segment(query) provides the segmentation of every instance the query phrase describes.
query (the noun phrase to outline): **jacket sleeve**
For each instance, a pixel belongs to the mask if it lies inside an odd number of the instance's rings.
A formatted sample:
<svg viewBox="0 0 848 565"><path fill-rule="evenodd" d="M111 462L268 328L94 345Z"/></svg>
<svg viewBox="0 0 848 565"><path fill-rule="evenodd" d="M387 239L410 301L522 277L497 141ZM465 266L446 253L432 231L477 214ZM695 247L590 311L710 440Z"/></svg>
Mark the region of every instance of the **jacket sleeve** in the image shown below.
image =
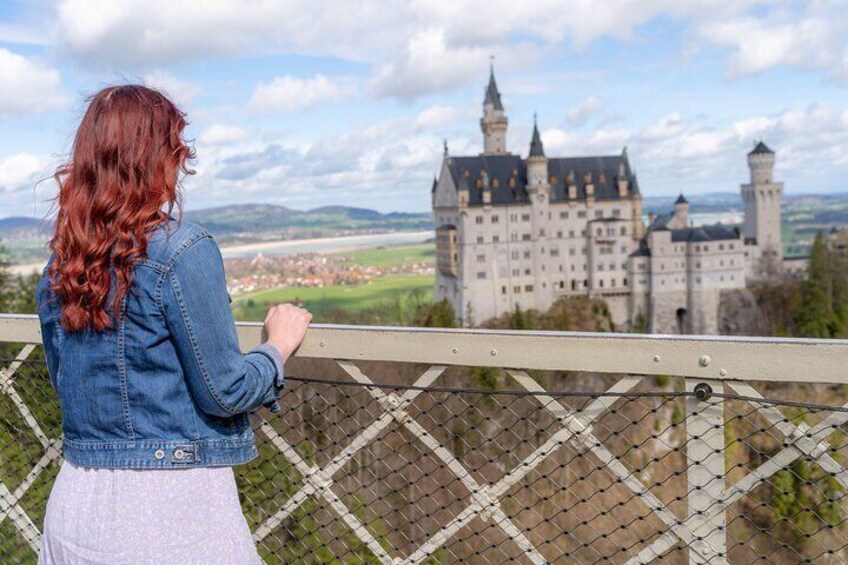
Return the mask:
<svg viewBox="0 0 848 565"><path fill-rule="evenodd" d="M227 417L243 412L255 411L263 405L275 413L281 410L277 397L284 385L283 361L278 349L264 342L246 354L241 352L227 290L222 255L213 238L207 233L181 251L164 276L162 299L162 308L190 391L198 405L204 412L221 417Z"/></svg>
<svg viewBox="0 0 848 565"><path fill-rule="evenodd" d="M46 275L47 266L44 270L35 290L35 302L40 324L44 352L49 381L54 390L58 395L58 383L59 359L58 354L60 350L63 331L59 324L58 306L50 301L55 301L55 295L49 290L49 281Z"/></svg>

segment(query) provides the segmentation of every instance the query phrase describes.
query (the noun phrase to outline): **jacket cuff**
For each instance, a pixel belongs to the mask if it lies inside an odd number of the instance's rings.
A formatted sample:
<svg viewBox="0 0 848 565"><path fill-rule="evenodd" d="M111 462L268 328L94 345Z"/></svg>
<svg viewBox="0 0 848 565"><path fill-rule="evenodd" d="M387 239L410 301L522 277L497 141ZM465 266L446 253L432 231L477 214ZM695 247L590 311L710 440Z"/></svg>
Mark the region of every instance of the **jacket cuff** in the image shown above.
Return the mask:
<svg viewBox="0 0 848 565"><path fill-rule="evenodd" d="M267 343L263 343L251 350L251 353L255 352L263 354L271 360L275 368L274 385L272 391L268 391L274 396L261 404L268 409L273 413L281 412L281 406L277 398L285 383L284 362L279 350L275 347Z"/></svg>

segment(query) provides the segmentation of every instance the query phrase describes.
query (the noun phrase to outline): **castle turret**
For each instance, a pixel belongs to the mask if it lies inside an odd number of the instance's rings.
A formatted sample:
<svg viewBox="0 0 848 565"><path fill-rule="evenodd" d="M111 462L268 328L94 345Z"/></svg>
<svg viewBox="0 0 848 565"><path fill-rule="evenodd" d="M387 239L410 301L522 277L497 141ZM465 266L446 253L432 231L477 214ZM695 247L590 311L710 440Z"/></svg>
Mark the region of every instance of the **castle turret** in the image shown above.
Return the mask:
<svg viewBox="0 0 848 565"><path fill-rule="evenodd" d="M506 154L506 134L508 122L504 110L496 83L492 66L490 70L490 80L485 92L483 107L483 116L480 121L481 129L484 135L484 155L499 154Z"/></svg>
<svg viewBox="0 0 848 565"><path fill-rule="evenodd" d="M527 161L527 177L528 181L527 185L528 191L538 192L540 189L549 193L548 170L548 160L545 155L543 145L534 116L534 128L530 146L529 155Z"/></svg>
<svg viewBox="0 0 848 565"><path fill-rule="evenodd" d="M742 196L745 206L744 238L748 245L756 245L759 249L761 261L760 271L775 271L782 267L781 207L783 188L783 183L777 183L773 181L775 153L760 140L748 154L747 158L750 171L750 183L741 185Z"/></svg>
<svg viewBox="0 0 848 565"><path fill-rule="evenodd" d="M673 216L683 228L689 226L689 204L685 197L681 193L675 202Z"/></svg>

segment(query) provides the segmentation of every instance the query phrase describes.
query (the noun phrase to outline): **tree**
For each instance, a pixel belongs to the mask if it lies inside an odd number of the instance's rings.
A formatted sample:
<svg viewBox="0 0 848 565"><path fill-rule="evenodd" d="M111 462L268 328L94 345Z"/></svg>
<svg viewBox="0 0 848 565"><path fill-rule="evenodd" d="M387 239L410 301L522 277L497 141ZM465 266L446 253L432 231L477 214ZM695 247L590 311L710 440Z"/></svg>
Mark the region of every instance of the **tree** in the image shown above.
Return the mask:
<svg viewBox="0 0 848 565"><path fill-rule="evenodd" d="M426 313L423 323L424 327L433 327L454 328L458 325L456 316L453 308L447 298L433 304Z"/></svg>
<svg viewBox="0 0 848 565"><path fill-rule="evenodd" d="M848 262L827 246L823 236L820 232L814 240L807 269L807 278L800 284L799 296L795 321L800 336L816 338L840 338L848 336Z"/></svg>

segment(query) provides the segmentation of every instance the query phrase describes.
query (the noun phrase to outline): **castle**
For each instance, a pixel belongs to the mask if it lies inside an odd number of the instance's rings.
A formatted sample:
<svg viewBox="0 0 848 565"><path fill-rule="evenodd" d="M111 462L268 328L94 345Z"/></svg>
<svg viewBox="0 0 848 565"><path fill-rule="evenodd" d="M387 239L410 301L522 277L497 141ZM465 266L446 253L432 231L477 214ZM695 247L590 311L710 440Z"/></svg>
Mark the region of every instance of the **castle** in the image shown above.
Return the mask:
<svg viewBox="0 0 848 565"><path fill-rule="evenodd" d="M773 181L775 153L760 141L748 155L750 182L741 186L745 217L743 227L723 225L694 226L689 220L689 204L681 193L672 213L643 219L642 196L625 147L621 154L587 157L547 157L535 122L527 158L509 152L506 146L507 118L492 70L485 94L481 125L485 150L478 156L451 157L446 146L441 168L432 186L432 203L436 226L437 267L436 300L447 299L464 325L470 325L520 308L546 310L557 298L582 295L603 300L608 305L613 323L620 328L640 328L653 333L718 333L718 306L722 290L745 288L746 282L782 270L780 211L783 185Z"/></svg>

